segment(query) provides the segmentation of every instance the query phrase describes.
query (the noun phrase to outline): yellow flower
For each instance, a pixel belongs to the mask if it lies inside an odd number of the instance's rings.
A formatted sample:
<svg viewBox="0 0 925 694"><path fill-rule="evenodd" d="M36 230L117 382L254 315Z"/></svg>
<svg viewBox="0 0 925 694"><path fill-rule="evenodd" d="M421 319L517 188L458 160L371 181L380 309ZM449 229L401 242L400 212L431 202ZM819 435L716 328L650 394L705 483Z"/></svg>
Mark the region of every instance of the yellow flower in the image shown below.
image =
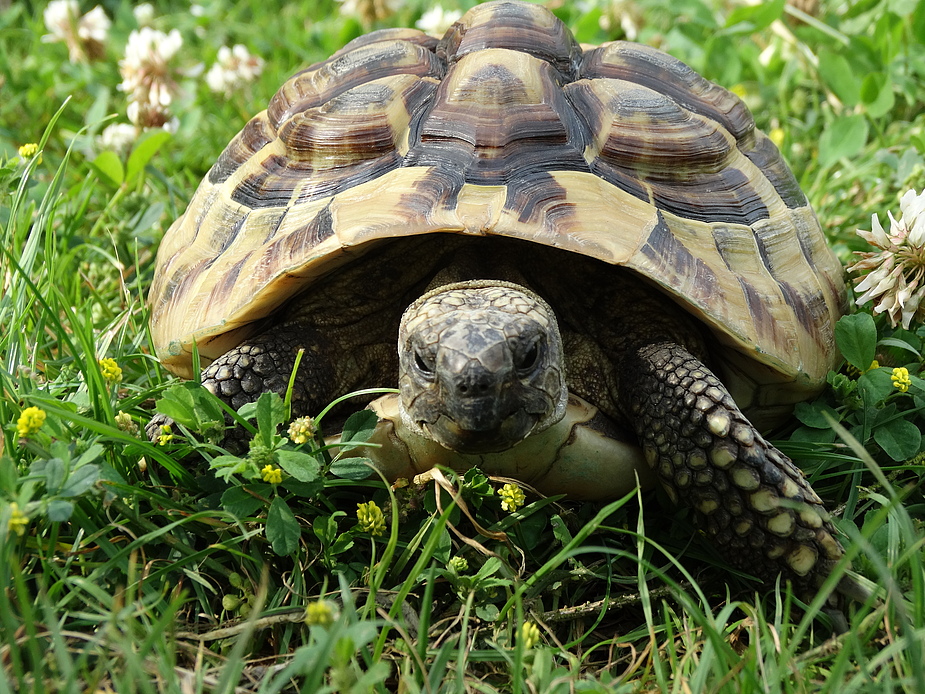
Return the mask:
<svg viewBox="0 0 925 694"><path fill-rule="evenodd" d="M525 503L525 495L521 488L517 485L512 483L507 483L497 492L502 498L502 509L511 512L515 511Z"/></svg>
<svg viewBox="0 0 925 694"><path fill-rule="evenodd" d="M317 430L314 422L311 417L301 417L292 421L288 430L288 435L291 441L296 444L303 444L309 442L314 436Z"/></svg>
<svg viewBox="0 0 925 694"><path fill-rule="evenodd" d="M282 480L282 469L269 464L261 469L261 476L264 481L271 484L279 484Z"/></svg>
<svg viewBox="0 0 925 694"><path fill-rule="evenodd" d="M160 426L161 433L158 437L158 443L160 446L164 446L174 438L170 424L165 424Z"/></svg>
<svg viewBox="0 0 925 694"><path fill-rule="evenodd" d="M112 384L120 382L122 378L122 370L114 359L110 358L105 358L98 361L103 378L106 382Z"/></svg>
<svg viewBox="0 0 925 694"><path fill-rule="evenodd" d="M454 570L458 575L467 571L469 567L468 562L464 557L459 556L455 556L450 559L449 564L450 568Z"/></svg>
<svg viewBox="0 0 925 694"><path fill-rule="evenodd" d="M306 607L305 616L305 621L308 625L325 627L329 626L333 623L335 616L334 610L332 604L324 599L309 603Z"/></svg>
<svg viewBox="0 0 925 694"><path fill-rule="evenodd" d="M28 516L20 510L17 503L13 502L10 505L9 531L14 532L19 536L23 536L27 525L28 525Z"/></svg>
<svg viewBox="0 0 925 694"><path fill-rule="evenodd" d="M744 85L740 83L731 87L730 91L737 96L742 99L746 97L748 93Z"/></svg>
<svg viewBox="0 0 925 694"><path fill-rule="evenodd" d="M897 367L892 370L891 379L895 388L901 392L906 393L911 384L911 380L909 374L908 369L904 367Z"/></svg>
<svg viewBox="0 0 925 694"><path fill-rule="evenodd" d="M858 230L857 234L879 250L867 252L855 252L860 260L847 268L851 273L867 272L854 278L857 306L874 300L873 312L877 314L887 312L893 328L900 324L907 330L913 320L920 321L925 320L925 306L921 303L925 294L925 212L925 192L918 194L913 190L907 190L900 199L901 218L897 220L888 212L890 223L889 234L883 229L877 214L873 214L871 220L872 231Z"/></svg>
<svg viewBox="0 0 925 694"><path fill-rule="evenodd" d="M779 127L774 127L776 128L772 128L768 134L769 139L779 148L783 146L785 138L785 134L783 129Z"/></svg>
<svg viewBox="0 0 925 694"><path fill-rule="evenodd" d="M24 409L17 422L17 430L20 438L25 438L36 432L41 428L45 421L47 416L43 410L34 406Z"/></svg>
<svg viewBox="0 0 925 694"><path fill-rule="evenodd" d="M383 513L373 500L366 503L358 503L357 517L362 530L369 532L373 536L383 535L385 528L385 523Z"/></svg>
<svg viewBox="0 0 925 694"><path fill-rule="evenodd" d="M538 627L534 622L527 622L523 623L519 631L519 639L523 646L524 650L528 650L533 648L539 643L540 637L540 632Z"/></svg>
<svg viewBox="0 0 925 694"><path fill-rule="evenodd" d="M35 143L26 143L19 147L18 152L20 157L24 159L28 159L34 157L39 151L39 146Z"/></svg>

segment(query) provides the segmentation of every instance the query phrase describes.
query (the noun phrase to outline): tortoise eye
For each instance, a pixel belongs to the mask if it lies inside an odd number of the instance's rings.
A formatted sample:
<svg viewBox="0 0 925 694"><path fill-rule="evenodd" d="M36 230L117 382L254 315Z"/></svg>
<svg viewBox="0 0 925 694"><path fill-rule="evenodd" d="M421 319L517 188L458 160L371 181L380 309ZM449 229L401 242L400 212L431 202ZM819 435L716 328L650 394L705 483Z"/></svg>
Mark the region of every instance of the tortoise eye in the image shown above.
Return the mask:
<svg viewBox="0 0 925 694"><path fill-rule="evenodd" d="M414 348L414 363L417 370L420 374L429 380L433 379L435 375L435 368L431 359L419 348Z"/></svg>
<svg viewBox="0 0 925 694"><path fill-rule="evenodd" d="M522 375L526 375L535 368L540 359L541 347L541 340L536 340L523 354L515 358L515 366L518 372Z"/></svg>

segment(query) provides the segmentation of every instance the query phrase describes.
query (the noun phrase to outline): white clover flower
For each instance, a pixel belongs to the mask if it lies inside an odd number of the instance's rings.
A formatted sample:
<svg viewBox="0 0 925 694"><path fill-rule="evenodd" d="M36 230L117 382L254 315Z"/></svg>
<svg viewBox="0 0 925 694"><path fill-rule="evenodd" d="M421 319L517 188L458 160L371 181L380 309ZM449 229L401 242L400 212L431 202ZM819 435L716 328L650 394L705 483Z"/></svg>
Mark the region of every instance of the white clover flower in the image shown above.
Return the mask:
<svg viewBox="0 0 925 694"><path fill-rule="evenodd" d="M128 123L113 123L106 127L101 133L98 139L98 144L101 149L106 150L111 150L121 154L127 153L136 140L138 133L136 126Z"/></svg>
<svg viewBox="0 0 925 694"><path fill-rule="evenodd" d="M149 3L142 3L135 6L132 11L136 21L139 27L149 26L153 21L155 13L154 7Z"/></svg>
<svg viewBox="0 0 925 694"><path fill-rule="evenodd" d="M459 10L445 10L442 6L436 5L424 13L416 23L416 27L428 34L436 36L442 36L452 24L460 18L462 14Z"/></svg>
<svg viewBox="0 0 925 694"><path fill-rule="evenodd" d="M261 58L251 55L245 46L238 44L230 49L226 46L222 46L218 52L217 62L210 68L205 77L207 83L212 91L230 96L235 92L256 79L263 72L264 62Z"/></svg>
<svg viewBox="0 0 925 694"><path fill-rule="evenodd" d="M129 101L128 118L138 127L162 127L172 119L169 106L179 91L177 80L181 73L177 67L171 64L182 45L182 39L178 30L174 29L169 34L146 27L131 32L126 48L125 58L120 63L120 70L123 80L118 88L127 93Z"/></svg>
<svg viewBox="0 0 925 694"><path fill-rule="evenodd" d="M65 42L68 48L70 62L78 62L86 60L95 60L101 58L105 52L104 47L111 24L102 7L97 6L81 17L77 0L52 0L45 9L43 15L46 27L50 33L42 37L42 42Z"/></svg>
<svg viewBox="0 0 925 694"><path fill-rule="evenodd" d="M858 234L880 251L856 252L861 259L847 269L851 272L869 271L854 279L857 305L862 305L872 300L876 302L873 308L874 313L888 313L892 326L901 325L908 330L912 320L925 321L925 306L921 305L925 290L925 191L918 195L914 190L908 190L900 199L901 216L897 221L889 211L890 233L884 230L876 213L872 215L870 231L858 230Z"/></svg>

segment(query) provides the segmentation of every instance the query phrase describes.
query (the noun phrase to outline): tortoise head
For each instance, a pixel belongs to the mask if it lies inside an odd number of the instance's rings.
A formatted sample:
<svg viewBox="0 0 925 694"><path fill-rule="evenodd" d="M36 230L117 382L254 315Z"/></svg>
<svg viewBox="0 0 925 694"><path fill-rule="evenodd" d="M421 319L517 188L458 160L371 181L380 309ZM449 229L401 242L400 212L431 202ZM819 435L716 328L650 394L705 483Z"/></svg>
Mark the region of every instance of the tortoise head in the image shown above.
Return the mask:
<svg viewBox="0 0 925 694"><path fill-rule="evenodd" d="M504 450L559 421L565 412L567 397L561 339L553 311L539 296L517 285L498 281L477 280L446 285L423 295L404 312L399 331L399 377L402 418L404 425L452 450L471 455Z"/></svg>

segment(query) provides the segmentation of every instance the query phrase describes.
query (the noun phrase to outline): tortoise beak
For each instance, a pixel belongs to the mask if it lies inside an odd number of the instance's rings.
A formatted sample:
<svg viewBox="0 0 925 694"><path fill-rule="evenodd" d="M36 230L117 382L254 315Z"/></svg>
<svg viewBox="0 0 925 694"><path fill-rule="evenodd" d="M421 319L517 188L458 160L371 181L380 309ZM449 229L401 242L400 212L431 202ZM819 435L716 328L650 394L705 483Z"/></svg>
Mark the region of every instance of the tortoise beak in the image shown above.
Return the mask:
<svg viewBox="0 0 925 694"><path fill-rule="evenodd" d="M420 427L433 439L446 448L464 454L484 454L502 451L521 441L531 433L537 424L538 418L521 410L513 413L499 422L495 419L496 424L491 427L477 427L472 420L461 423L444 414L431 423L419 422Z"/></svg>

